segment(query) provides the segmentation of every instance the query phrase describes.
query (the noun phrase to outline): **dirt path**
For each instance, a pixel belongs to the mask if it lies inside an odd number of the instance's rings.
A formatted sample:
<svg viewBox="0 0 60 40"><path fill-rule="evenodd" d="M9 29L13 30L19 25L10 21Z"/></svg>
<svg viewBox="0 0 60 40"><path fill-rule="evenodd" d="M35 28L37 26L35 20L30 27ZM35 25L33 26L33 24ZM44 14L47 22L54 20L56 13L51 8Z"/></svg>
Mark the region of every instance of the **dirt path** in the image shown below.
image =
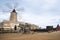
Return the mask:
<svg viewBox="0 0 60 40"><path fill-rule="evenodd" d="M30 34L26 34L14 33L10 33L0 34L0 40L60 40L60 32L54 32L50 33L40 33Z"/></svg>

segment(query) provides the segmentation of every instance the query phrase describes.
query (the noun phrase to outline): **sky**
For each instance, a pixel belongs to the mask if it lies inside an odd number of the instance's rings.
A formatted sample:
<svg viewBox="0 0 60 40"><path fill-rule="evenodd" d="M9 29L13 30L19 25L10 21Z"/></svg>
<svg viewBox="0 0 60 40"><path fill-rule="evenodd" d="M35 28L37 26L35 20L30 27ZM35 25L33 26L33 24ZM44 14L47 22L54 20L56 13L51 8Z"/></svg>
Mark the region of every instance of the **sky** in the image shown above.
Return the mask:
<svg viewBox="0 0 60 40"><path fill-rule="evenodd" d="M18 19L19 21L27 22L32 24L35 24L38 25L39 27L44 28L48 25L51 25L51 26L53 25L55 28L57 24L60 24L60 0L0 0L0 22L2 22L3 20L9 20L9 17L10 17L10 13L13 9L15 5L15 4L18 4L18 5L16 5L16 10L18 14ZM24 9L25 10L19 11L20 10L20 8ZM4 12L4 11L9 11L9 12ZM8 5L7 5L8 4ZM10 10L10 11L9 11Z"/></svg>

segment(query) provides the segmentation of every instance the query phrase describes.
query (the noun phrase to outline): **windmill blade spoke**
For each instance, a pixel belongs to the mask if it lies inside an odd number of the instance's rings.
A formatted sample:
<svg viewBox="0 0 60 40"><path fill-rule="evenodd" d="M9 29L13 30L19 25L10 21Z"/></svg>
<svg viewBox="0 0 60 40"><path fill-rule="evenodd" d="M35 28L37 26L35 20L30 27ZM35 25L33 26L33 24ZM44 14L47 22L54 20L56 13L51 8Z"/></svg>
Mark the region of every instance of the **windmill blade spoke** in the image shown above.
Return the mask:
<svg viewBox="0 0 60 40"><path fill-rule="evenodd" d="M11 5L8 3L6 3L6 5L8 8L13 9Z"/></svg>
<svg viewBox="0 0 60 40"><path fill-rule="evenodd" d="M19 9L15 9L18 11L24 11L24 8L17 8Z"/></svg>
<svg viewBox="0 0 60 40"><path fill-rule="evenodd" d="M18 6L18 3L16 1L14 4L14 8L15 10Z"/></svg>
<svg viewBox="0 0 60 40"><path fill-rule="evenodd" d="M22 19L22 15L20 14L18 14L18 18L19 20Z"/></svg>
<svg viewBox="0 0 60 40"><path fill-rule="evenodd" d="M7 10L9 11L6 10L1 11L4 13L8 13L12 10Z"/></svg>
<svg viewBox="0 0 60 40"><path fill-rule="evenodd" d="M2 10L4 11L1 12L10 12L8 11Z"/></svg>

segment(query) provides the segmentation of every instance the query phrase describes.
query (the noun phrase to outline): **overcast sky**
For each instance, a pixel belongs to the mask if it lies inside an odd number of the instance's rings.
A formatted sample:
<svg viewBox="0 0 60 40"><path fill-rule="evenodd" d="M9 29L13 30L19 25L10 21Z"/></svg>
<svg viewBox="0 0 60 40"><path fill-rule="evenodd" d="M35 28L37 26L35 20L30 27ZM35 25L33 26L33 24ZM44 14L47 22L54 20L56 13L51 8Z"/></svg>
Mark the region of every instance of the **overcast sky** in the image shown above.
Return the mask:
<svg viewBox="0 0 60 40"><path fill-rule="evenodd" d="M0 0L0 21L3 21L5 18L5 20L9 19L9 14L10 16L9 12L2 12L2 10L6 11L11 10L10 13L14 7L13 6L15 3L18 3L18 5L15 5L18 7L15 9L24 8L24 11L20 11L16 12L20 15L23 15L21 17L23 18L18 17L19 19L18 20L30 23L35 24L43 28L45 28L45 26L49 25L53 25L55 28L57 24L60 24L60 0ZM7 4L7 2L9 5L11 5L11 7L10 6L8 8L6 4ZM12 7L12 9L9 8L11 8Z"/></svg>

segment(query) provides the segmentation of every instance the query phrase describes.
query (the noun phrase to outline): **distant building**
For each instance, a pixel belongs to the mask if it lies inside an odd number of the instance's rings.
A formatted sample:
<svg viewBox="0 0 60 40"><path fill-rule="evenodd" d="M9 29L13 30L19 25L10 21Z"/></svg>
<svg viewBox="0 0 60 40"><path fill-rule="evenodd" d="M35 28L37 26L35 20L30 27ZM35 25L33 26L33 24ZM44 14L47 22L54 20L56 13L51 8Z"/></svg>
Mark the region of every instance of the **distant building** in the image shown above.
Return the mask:
<svg viewBox="0 0 60 40"><path fill-rule="evenodd" d="M46 26L46 30L49 32L52 32L53 30L53 26Z"/></svg>
<svg viewBox="0 0 60 40"><path fill-rule="evenodd" d="M4 21L0 23L0 28L4 28L4 30L9 30L13 29L13 31L15 27L17 31L18 29L19 24L26 25L32 29L35 29L39 26L36 26L36 25L23 22L19 22L17 19L17 13L15 9L13 9L12 13L11 11L10 20L9 21L5 20L2 20ZM7 16L6 15L6 17L7 17Z"/></svg>
<svg viewBox="0 0 60 40"><path fill-rule="evenodd" d="M59 23L56 28L57 31L59 31L60 29Z"/></svg>

